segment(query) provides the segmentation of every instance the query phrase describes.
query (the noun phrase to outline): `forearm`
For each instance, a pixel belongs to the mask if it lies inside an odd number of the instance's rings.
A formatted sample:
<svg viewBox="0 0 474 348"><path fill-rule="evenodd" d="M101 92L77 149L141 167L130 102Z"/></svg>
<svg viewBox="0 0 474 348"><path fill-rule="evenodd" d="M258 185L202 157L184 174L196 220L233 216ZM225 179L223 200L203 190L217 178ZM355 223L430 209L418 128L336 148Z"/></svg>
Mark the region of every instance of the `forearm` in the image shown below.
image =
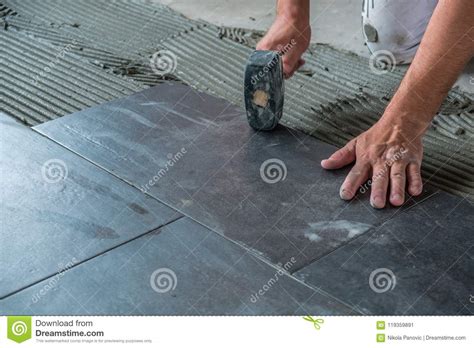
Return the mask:
<svg viewBox="0 0 474 348"><path fill-rule="evenodd" d="M282 17L289 21L307 25L309 24L309 0L277 0L277 16Z"/></svg>
<svg viewBox="0 0 474 348"><path fill-rule="evenodd" d="M407 73L387 109L383 118L389 118L389 122L396 125L411 125L419 134L425 130L436 113L447 94L466 64L474 55L474 10L474 0L440 0L434 12L416 55Z"/></svg>

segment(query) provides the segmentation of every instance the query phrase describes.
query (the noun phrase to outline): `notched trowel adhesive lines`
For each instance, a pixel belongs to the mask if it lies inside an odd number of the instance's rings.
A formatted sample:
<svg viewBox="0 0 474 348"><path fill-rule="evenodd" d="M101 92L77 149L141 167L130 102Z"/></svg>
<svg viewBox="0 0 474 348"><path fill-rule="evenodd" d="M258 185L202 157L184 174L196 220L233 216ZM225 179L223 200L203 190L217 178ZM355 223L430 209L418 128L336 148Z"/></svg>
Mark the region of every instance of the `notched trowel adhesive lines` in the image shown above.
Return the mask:
<svg viewBox="0 0 474 348"><path fill-rule="evenodd" d="M110 1L98 0L94 1L86 0L52 0L32 1L8 0L4 3L21 16L34 16L36 21L41 21L59 30L63 36L80 39L91 47L98 48L116 54L121 57L133 59L137 58L138 52L147 51L152 51L159 46L160 41L174 33L192 27L196 22L188 19L167 7L154 2L142 1L128 1L124 0Z"/></svg>
<svg viewBox="0 0 474 348"><path fill-rule="evenodd" d="M2 92L6 97L1 99L0 110L16 118L29 125L34 125L130 94L143 89L142 85L105 72L101 69L90 64L85 60L69 52L59 50L45 42L29 37L17 32L7 31L2 31L0 43L0 57L3 62L0 66L0 72L4 81Z"/></svg>
<svg viewBox="0 0 474 348"><path fill-rule="evenodd" d="M64 18L61 22L54 14L41 12L34 16L29 11L18 15L4 18L10 28L49 42L55 46L62 47L74 43L71 50L76 54L87 59L90 63L98 66L111 73L129 77L136 81L145 85L152 86L167 80L176 80L172 74L162 75L156 74L153 70L150 63L152 55L160 50L159 41L180 29L192 27L196 22L187 19L176 13L165 15L171 10L158 4L154 8L156 13L145 21L144 27L150 27L149 31L131 30L126 26L116 29L113 33L120 35L120 40L116 40L117 46L109 45L113 38L106 34L106 39L99 40L89 34L96 26L91 26L82 15L75 17L71 14L73 4L69 1L65 1L62 5ZM97 5L97 16L101 16L107 9L104 4L109 2L99 1ZM115 16L108 16L112 26L127 21ZM23 9L21 5L15 1L11 1L12 5ZM45 1L43 5L47 7L52 5L53 1ZM149 5L145 5L139 8L145 11ZM133 4L125 4L124 7L133 7ZM129 47L129 42L133 42L133 47ZM147 35L152 37L144 39ZM120 50L117 45L122 45ZM138 47L141 41L143 45Z"/></svg>
<svg viewBox="0 0 474 348"><path fill-rule="evenodd" d="M251 48L255 48L257 44L264 35L264 32L260 31L248 30L243 28L239 28L222 26L218 28L217 36L221 39L226 38L236 42L247 46Z"/></svg>

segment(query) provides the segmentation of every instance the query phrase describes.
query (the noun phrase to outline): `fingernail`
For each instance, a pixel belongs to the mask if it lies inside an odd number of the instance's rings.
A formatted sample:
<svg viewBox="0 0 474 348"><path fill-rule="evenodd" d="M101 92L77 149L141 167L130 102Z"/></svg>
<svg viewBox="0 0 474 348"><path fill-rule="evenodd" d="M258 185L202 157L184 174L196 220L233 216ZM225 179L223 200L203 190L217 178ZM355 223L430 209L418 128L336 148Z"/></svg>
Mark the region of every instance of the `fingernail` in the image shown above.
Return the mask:
<svg viewBox="0 0 474 348"><path fill-rule="evenodd" d="M395 194L391 197L391 201L393 201L401 204L402 202L402 198L400 194Z"/></svg>
<svg viewBox="0 0 474 348"><path fill-rule="evenodd" d="M342 189L340 191L340 198L344 200L350 200L352 197L351 193L348 190Z"/></svg>
<svg viewBox="0 0 474 348"><path fill-rule="evenodd" d="M378 196L377 196L370 200L370 203L373 208L380 209L384 207L384 203L380 197Z"/></svg>
<svg viewBox="0 0 474 348"><path fill-rule="evenodd" d="M411 188L413 189L409 190L411 195L415 196L419 196L417 195L421 194L422 190L422 188L418 187L414 187L416 188Z"/></svg>

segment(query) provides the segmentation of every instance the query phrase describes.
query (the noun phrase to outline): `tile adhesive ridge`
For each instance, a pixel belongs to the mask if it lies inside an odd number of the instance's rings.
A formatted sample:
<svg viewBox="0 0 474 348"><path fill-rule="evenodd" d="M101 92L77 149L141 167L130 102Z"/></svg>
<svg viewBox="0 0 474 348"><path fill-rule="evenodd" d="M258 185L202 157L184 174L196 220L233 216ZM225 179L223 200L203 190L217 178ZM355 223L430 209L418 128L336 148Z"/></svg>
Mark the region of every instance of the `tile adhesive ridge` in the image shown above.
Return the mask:
<svg viewBox="0 0 474 348"><path fill-rule="evenodd" d="M0 69L4 83L2 87L2 92L5 96L0 105L0 110L12 116L29 125L34 125L99 104L128 95L143 89L144 87L137 83L108 73L73 54L68 53L63 54L50 45L19 33L5 31L1 33L0 47L2 63ZM57 58L61 54L63 58Z"/></svg>

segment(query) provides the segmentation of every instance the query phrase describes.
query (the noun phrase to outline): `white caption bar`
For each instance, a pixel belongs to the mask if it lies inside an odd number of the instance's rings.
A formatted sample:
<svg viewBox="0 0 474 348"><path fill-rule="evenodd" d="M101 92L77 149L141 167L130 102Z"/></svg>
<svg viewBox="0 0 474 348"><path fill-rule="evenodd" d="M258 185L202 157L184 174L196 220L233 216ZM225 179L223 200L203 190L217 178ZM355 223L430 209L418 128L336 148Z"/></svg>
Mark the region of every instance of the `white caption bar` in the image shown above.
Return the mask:
<svg viewBox="0 0 474 348"><path fill-rule="evenodd" d="M344 317L322 317L318 316L296 317L159 317L36 317L0 317L0 347L27 347L37 346L48 347L66 347L77 346L98 347L123 345L128 346L178 347L202 345L209 347L231 347L240 348L248 346L287 347L294 347L298 345L319 344L337 345L344 344L361 347L380 347L393 346L416 347L455 347L474 346L472 328L474 324L473 316L443 317L386 316Z"/></svg>

